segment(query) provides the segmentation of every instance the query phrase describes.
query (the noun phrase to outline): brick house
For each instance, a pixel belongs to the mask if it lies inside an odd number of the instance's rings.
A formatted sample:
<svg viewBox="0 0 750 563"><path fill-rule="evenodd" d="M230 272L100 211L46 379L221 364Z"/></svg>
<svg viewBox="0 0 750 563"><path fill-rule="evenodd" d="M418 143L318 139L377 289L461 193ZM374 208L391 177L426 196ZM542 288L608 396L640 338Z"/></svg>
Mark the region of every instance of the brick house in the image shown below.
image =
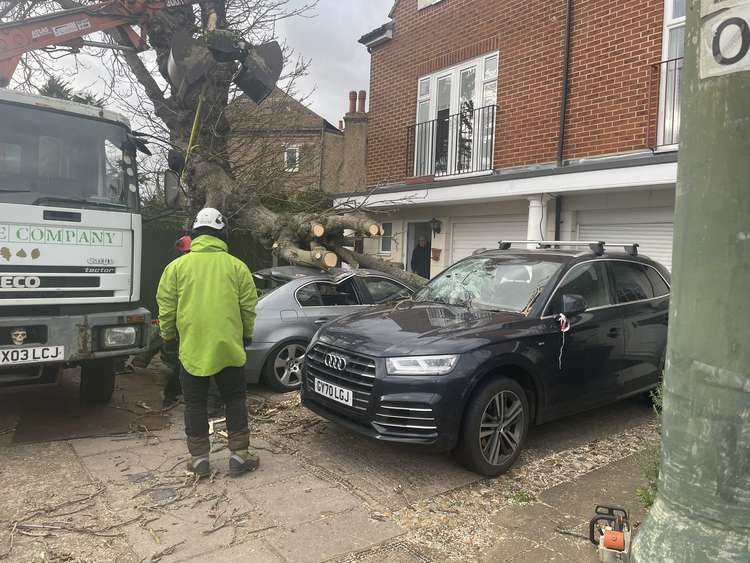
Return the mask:
<svg viewBox="0 0 750 563"><path fill-rule="evenodd" d="M232 130L230 149L235 174L247 184L268 193L279 194L302 190L319 190L333 194L365 188L368 115L365 111L366 95L364 91L349 93L348 111L337 127L282 90L278 88L259 106L243 95L228 106L227 114Z"/></svg>
<svg viewBox="0 0 750 563"><path fill-rule="evenodd" d="M411 269L410 258L417 239L426 236L432 249L431 275L480 248L495 248L498 240L537 239L638 241L644 253L670 266L679 130L679 90L686 0L531 0L522 3L505 0L397 0L389 15L390 21L359 39L371 52L371 88L366 191L350 195L351 200L383 213L385 237L366 241L366 251L383 255Z"/></svg>

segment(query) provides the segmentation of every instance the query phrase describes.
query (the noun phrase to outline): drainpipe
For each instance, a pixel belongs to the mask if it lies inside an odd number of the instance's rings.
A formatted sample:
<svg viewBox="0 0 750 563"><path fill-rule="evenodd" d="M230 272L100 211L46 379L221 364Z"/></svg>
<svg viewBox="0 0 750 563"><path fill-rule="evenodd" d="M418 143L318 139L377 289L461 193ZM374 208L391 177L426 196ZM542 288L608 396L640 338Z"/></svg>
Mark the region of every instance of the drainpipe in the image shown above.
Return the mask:
<svg viewBox="0 0 750 563"><path fill-rule="evenodd" d="M555 201L555 205L554 240L559 241L561 234L561 216L562 200L563 200L562 196L556 196Z"/></svg>
<svg viewBox="0 0 750 563"><path fill-rule="evenodd" d="M557 166L562 167L564 163L564 151L566 122L569 93L569 75L571 52L572 19L573 15L573 0L566 0L566 18L565 41L563 57L563 66L562 87L559 131L557 153Z"/></svg>

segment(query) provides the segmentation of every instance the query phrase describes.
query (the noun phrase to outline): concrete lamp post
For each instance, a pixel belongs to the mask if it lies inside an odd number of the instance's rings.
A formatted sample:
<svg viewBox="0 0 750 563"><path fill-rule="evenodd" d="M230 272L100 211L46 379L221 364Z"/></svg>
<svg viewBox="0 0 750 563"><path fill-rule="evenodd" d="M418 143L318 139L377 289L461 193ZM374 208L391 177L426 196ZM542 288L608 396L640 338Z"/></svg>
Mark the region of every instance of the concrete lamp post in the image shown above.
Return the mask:
<svg viewBox="0 0 750 563"><path fill-rule="evenodd" d="M675 217L674 267L664 394L661 465L657 499L634 544L633 559L640 563L675 562L750 562L750 0L690 0L687 20L681 113L682 119Z"/></svg>

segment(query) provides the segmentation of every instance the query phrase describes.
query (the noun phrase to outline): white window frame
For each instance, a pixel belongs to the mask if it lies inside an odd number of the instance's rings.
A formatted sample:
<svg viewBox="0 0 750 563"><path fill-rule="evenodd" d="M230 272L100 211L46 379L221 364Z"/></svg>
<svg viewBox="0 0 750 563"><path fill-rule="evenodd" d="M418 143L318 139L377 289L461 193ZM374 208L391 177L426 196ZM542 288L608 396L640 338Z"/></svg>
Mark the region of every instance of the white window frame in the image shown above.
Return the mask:
<svg viewBox="0 0 750 563"><path fill-rule="evenodd" d="M452 83L451 100L451 115L458 113L460 100L460 80L461 72L476 67L475 99L480 102L485 83L493 81L497 82L499 73L499 51L494 51L481 56L441 70L431 74L420 76L417 81L417 97L416 118L418 114L420 102L429 101L428 122L437 118L437 80L450 75ZM497 56L498 68L494 78L484 79L486 61ZM429 93L425 96L420 97L420 84L425 80L429 80ZM475 103L475 107L479 109L482 105ZM496 99L494 105L498 105Z"/></svg>
<svg viewBox="0 0 750 563"><path fill-rule="evenodd" d="M430 74L421 76L417 80L417 98L415 112L415 124L433 121L437 119L437 109L438 81L446 77L451 77L451 97L449 115L455 115L461 111L461 75L465 71L475 68L474 108L476 110L486 107L483 102L484 90L485 85L494 82L496 86L494 104L488 104L498 106L500 52L496 50ZM497 62L494 74L489 78L485 78L485 73L487 69L487 62L493 59ZM428 105L427 119L420 121L419 108L425 101ZM414 175L420 169L424 169L424 164L418 166L416 156L413 163ZM427 94L420 96L423 82L429 85ZM489 170L478 174L490 173L495 162L491 161L488 165ZM458 176L470 176L477 175L477 172L460 173ZM494 157L494 146L490 153ZM480 142L475 144L476 148L480 146ZM454 177L457 175L450 175L446 177ZM492 124L496 129L496 123ZM434 159L434 153L430 157Z"/></svg>
<svg viewBox="0 0 750 563"><path fill-rule="evenodd" d="M381 224L383 231L383 235L380 237L378 245L378 254L383 255L389 256L392 254L393 240L394 239L393 232L393 222L385 222ZM385 225L390 225L391 229L391 233L389 237L385 236ZM386 251L383 247L383 243L386 239L390 241L390 248Z"/></svg>
<svg viewBox="0 0 750 563"><path fill-rule="evenodd" d="M666 131L664 129L664 120L661 118L667 110L667 102L666 98L667 90L667 68L666 61L670 60L669 49L670 45L669 40L670 31L686 26L686 16L674 17L673 12L674 4L674 0L664 0L664 23L662 41L662 53L660 69L659 104L658 112L657 137L657 145L660 151L670 151L677 150L679 144L664 144ZM672 128L679 127L679 120L677 125L672 124ZM690 0L685 0L686 4L686 15L687 13L687 4Z"/></svg>
<svg viewBox="0 0 750 563"><path fill-rule="evenodd" d="M292 173L299 172L300 166L300 147L297 145L283 145L283 156L284 166L285 172ZM296 161L294 166L290 166L288 160L288 151L293 150L296 152Z"/></svg>

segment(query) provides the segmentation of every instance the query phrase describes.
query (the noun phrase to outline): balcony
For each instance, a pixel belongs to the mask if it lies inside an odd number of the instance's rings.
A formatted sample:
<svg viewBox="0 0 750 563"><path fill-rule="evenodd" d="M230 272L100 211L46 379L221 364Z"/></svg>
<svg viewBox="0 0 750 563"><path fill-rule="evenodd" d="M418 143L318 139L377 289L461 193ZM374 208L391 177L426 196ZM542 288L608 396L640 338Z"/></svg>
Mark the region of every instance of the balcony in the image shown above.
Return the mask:
<svg viewBox="0 0 750 563"><path fill-rule="evenodd" d="M408 127L407 136L407 157L406 164L408 177L443 177L466 174L474 174L492 170L495 140L495 124L497 107L493 105L476 109L470 104L466 104L465 108L459 113L416 124Z"/></svg>
<svg viewBox="0 0 750 563"><path fill-rule="evenodd" d="M651 87L649 131L648 133L649 145L652 150L662 150L670 148L676 148L679 142L680 124L680 101L683 58L676 58L651 65ZM652 127L655 121L656 127Z"/></svg>

